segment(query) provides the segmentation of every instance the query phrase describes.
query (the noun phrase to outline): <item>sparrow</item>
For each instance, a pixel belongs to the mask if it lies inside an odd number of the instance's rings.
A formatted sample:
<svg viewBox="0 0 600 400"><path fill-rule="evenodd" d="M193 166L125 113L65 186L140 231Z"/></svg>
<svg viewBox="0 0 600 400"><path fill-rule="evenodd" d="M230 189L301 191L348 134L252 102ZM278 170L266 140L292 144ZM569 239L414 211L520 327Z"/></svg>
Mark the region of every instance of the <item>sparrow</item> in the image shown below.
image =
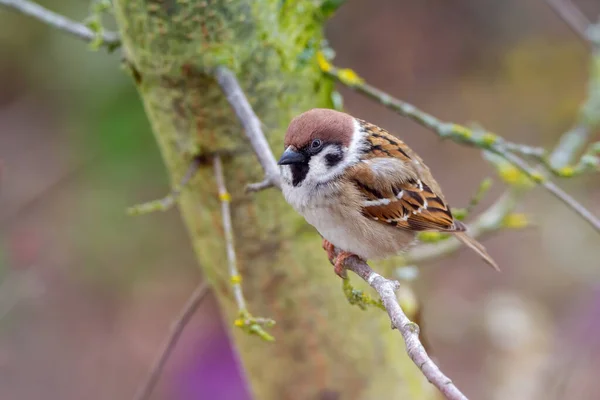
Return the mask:
<svg viewBox="0 0 600 400"><path fill-rule="evenodd" d="M354 255L364 261L381 259L402 253L415 244L417 232L430 231L452 233L463 243L477 253L497 271L499 267L481 244L467 234L465 224L455 219L439 185L421 158L402 141L385 130L373 124L339 111L318 108L304 112L291 121L285 134L284 151L278 162L282 180L282 191L287 202L315 228L323 238L323 245L332 263L335 257L334 247L340 250L334 264L337 275L345 276L344 261Z"/></svg>

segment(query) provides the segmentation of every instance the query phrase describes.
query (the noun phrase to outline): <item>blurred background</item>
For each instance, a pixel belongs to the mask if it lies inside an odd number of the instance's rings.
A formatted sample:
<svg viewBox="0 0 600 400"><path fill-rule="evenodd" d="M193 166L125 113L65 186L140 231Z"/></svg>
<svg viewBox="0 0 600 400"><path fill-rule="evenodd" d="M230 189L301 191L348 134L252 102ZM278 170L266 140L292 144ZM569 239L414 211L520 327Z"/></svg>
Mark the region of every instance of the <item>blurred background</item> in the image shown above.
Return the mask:
<svg viewBox="0 0 600 400"><path fill-rule="evenodd" d="M129 399L144 376L173 319L202 278L177 211L127 218L124 210L131 205L162 196L169 190L164 168L135 88L120 66L119 55L88 51L86 44L22 16L0 9L0 399ZM540 188L530 192L519 208L530 216L535 225L522 231L501 231L483 242L504 270L500 275L472 265L468 249L422 267L414 288L423 305L424 330L436 360L466 394L478 399L594 399L600 389L600 237L582 220ZM349 0L327 25L327 36L337 55L335 65L352 68L367 81L443 119L463 123L476 122L516 142L551 147L570 126L585 95L590 49L540 0L388 0L368 1ZM186 330L152 398L156 399L247 399L215 302L209 295ZM434 134L341 87L348 112L396 132L427 161L454 206L466 205L482 179L495 173L478 151L439 140ZM600 212L600 179L596 174L561 182L562 186L598 216ZM78 20L89 14L87 1L45 0L39 3ZM582 0L575 3L594 21L600 12L598 0ZM485 209L503 189L498 181L477 210Z"/></svg>

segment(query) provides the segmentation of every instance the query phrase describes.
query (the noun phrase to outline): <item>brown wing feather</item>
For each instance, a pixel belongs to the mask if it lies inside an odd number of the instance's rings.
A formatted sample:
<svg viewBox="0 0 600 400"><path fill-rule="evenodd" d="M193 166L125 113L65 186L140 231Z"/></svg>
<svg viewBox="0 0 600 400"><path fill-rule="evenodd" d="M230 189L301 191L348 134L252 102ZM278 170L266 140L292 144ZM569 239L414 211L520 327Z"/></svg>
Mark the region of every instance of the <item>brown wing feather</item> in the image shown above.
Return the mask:
<svg viewBox="0 0 600 400"><path fill-rule="evenodd" d="M418 231L424 231L431 230L449 232L456 232L465 229L457 226L449 209L440 197L433 193L430 188L419 180L410 180L403 182L398 182L386 188L378 187L372 183L359 178L354 181L366 200L363 204L362 214L385 224L389 224L400 228ZM365 171L358 177L374 173L368 164L363 164L354 168Z"/></svg>
<svg viewBox="0 0 600 400"><path fill-rule="evenodd" d="M367 135L367 140L371 146L370 158L383 157L392 157L401 160L406 164L404 167L412 172L432 189L445 204L445 200L440 187L433 177L429 169L420 157L401 140L394 136L384 129L362 120L358 120Z"/></svg>
<svg viewBox="0 0 600 400"><path fill-rule="evenodd" d="M351 175L355 178L355 182L367 200L363 209L363 214L382 223L389 224L400 228L421 231L432 230L450 232L465 230L457 227L454 223L454 219L445 201L437 183L424 163L406 144L383 129L367 122L360 121L365 132L370 149L365 162L354 167ZM396 160L395 165L389 160Z"/></svg>
<svg viewBox="0 0 600 400"><path fill-rule="evenodd" d="M498 266L480 243L466 234L466 226L459 221L455 220L444 198L439 185L432 176L430 171L421 158L400 140L375 125L359 120L364 131L370 148L363 162L349 169L347 176L357 187L363 196L362 214L381 223L413 231L437 231L454 233L457 238L476 252L495 269L499 270Z"/></svg>

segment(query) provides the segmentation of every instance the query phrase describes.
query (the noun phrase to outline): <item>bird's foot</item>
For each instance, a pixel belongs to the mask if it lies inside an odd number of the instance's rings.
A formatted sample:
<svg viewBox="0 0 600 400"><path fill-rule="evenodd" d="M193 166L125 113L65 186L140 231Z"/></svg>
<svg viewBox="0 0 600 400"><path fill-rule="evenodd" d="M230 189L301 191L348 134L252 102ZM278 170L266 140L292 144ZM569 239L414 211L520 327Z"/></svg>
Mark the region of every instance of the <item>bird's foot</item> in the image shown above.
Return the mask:
<svg viewBox="0 0 600 400"><path fill-rule="evenodd" d="M347 276L346 270L344 264L347 258L351 257L356 255L350 252L340 251L336 257L335 247L332 243L325 239L323 239L322 246L324 250L326 250L328 258L331 264L334 265L334 271L337 275L343 279L345 279Z"/></svg>
<svg viewBox="0 0 600 400"><path fill-rule="evenodd" d="M338 253L337 258L334 265L334 271L340 278L345 279L347 278L346 268L345 268L344 264L346 260L347 259L356 255L352 253L344 251L342 251Z"/></svg>
<svg viewBox="0 0 600 400"><path fill-rule="evenodd" d="M329 260L332 265L335 265L334 261L336 257L335 254L335 247L332 243L325 239L323 239L322 246L325 251L326 249L327 255Z"/></svg>

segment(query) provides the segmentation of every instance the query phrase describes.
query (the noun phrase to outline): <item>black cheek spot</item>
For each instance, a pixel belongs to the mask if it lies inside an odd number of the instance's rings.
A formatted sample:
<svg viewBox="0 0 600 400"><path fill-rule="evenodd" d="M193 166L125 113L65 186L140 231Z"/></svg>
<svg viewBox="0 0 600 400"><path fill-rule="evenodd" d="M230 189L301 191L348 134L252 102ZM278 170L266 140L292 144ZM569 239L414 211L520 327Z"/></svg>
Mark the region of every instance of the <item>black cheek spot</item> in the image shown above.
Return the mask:
<svg viewBox="0 0 600 400"><path fill-rule="evenodd" d="M341 162L343 158L342 154L338 153L336 153L326 154L325 159L326 163L329 168L331 168L335 166Z"/></svg>
<svg viewBox="0 0 600 400"><path fill-rule="evenodd" d="M306 177L309 171L309 167L308 163L305 163L301 164L293 164L289 167L291 167L292 179L292 183L294 187L298 186Z"/></svg>

